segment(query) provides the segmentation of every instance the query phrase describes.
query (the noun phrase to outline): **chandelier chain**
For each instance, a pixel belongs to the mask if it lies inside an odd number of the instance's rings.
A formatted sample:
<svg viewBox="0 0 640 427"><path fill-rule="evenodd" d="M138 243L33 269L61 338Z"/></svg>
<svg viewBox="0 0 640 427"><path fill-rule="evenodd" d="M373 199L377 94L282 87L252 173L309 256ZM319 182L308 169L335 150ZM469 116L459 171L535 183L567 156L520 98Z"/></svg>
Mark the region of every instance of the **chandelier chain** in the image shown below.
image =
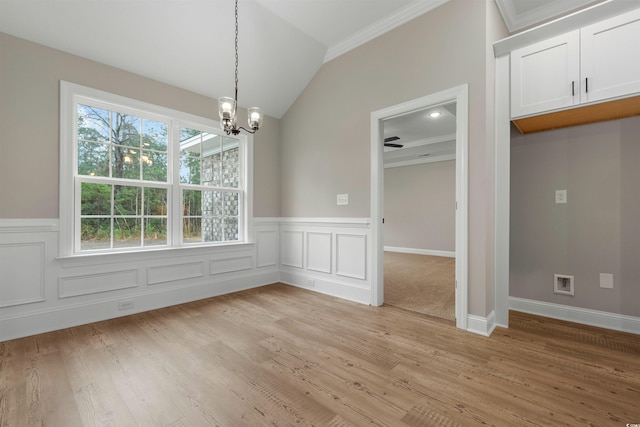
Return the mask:
<svg viewBox="0 0 640 427"><path fill-rule="evenodd" d="M238 0L236 0L235 5L235 100L237 106L238 98Z"/></svg>

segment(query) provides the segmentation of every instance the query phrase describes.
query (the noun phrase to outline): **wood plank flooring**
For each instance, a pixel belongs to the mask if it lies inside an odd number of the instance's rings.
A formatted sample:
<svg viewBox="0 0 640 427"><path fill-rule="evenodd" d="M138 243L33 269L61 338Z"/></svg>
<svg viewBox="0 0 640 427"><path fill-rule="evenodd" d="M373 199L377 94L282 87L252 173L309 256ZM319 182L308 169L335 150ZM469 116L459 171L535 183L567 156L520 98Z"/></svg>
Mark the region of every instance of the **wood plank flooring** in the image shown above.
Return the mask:
<svg viewBox="0 0 640 427"><path fill-rule="evenodd" d="M489 339L458 330L449 322L388 306L370 307L279 284L46 334L0 343L0 426L307 426L466 426L480 424L499 426L624 426L628 423L640 423L640 337L512 312L510 329L497 329Z"/></svg>

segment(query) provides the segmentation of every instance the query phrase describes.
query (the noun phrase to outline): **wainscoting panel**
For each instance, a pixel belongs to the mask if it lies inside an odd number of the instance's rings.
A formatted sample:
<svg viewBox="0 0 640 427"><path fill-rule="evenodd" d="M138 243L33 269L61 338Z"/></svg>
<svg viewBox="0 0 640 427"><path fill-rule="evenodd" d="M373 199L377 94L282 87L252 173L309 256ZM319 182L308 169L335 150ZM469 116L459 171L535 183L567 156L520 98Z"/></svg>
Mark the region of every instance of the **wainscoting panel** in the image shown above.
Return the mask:
<svg viewBox="0 0 640 427"><path fill-rule="evenodd" d="M252 257L250 256L239 256L233 257L220 259L210 260L210 274L213 275L234 272L246 270L250 270L253 266Z"/></svg>
<svg viewBox="0 0 640 427"><path fill-rule="evenodd" d="M284 230L281 232L282 250L282 264L286 266L303 269L303 244L304 232L302 231Z"/></svg>
<svg viewBox="0 0 640 427"><path fill-rule="evenodd" d="M45 267L45 242L33 242L0 244L0 276L2 280L0 286L0 307L6 307L44 301L45 281L44 271Z"/></svg>
<svg viewBox="0 0 640 427"><path fill-rule="evenodd" d="M366 304L371 303L371 275L367 270L371 264L367 247L370 241L370 226L368 218L282 218L280 223L281 231L281 245L282 261L280 267L280 276L282 282L295 286Z"/></svg>
<svg viewBox="0 0 640 427"><path fill-rule="evenodd" d="M331 273L332 263L332 234L325 232L307 232L307 269L313 271L324 273Z"/></svg>
<svg viewBox="0 0 640 427"><path fill-rule="evenodd" d="M262 267L277 266L278 260L278 253L279 249L278 240L278 231L277 226L273 229L263 230L255 230L256 237L257 253L257 267Z"/></svg>
<svg viewBox="0 0 640 427"><path fill-rule="evenodd" d="M123 289L136 287L140 285L138 269L129 269L131 270L112 271L101 273L63 277L59 277L59 298L64 298Z"/></svg>
<svg viewBox="0 0 640 427"><path fill-rule="evenodd" d="M366 235L362 234L358 235L352 234L337 234L336 238L337 242L337 249L336 253L337 257L336 274L342 276L350 277L365 280L366 278L366 247L367 243L366 239Z"/></svg>
<svg viewBox="0 0 640 427"><path fill-rule="evenodd" d="M166 264L155 266L149 266L147 269L147 284L153 285L170 282L181 281L204 277L204 261L197 261L195 262L189 262Z"/></svg>

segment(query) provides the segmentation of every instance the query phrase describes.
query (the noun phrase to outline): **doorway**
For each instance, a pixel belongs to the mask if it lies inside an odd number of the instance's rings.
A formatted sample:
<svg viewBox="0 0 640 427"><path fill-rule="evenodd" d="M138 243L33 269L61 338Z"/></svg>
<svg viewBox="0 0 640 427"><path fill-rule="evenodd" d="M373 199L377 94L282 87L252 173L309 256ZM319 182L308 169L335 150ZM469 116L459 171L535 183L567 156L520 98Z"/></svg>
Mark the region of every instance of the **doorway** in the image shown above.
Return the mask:
<svg viewBox="0 0 640 427"><path fill-rule="evenodd" d="M467 178L468 174L468 88L466 84L401 104L373 112L371 118L371 222L372 284L371 305L378 306L384 303L384 232L383 228L384 202L384 166L383 145L385 121L406 116L419 111L423 111L435 106L440 106L455 103L456 107L455 154L455 275L455 309L456 327L466 330L468 313L468 250Z"/></svg>
<svg viewBox="0 0 640 427"><path fill-rule="evenodd" d="M411 311L455 322L455 172L456 102L450 102L432 106L383 121L384 213L384 303Z"/></svg>

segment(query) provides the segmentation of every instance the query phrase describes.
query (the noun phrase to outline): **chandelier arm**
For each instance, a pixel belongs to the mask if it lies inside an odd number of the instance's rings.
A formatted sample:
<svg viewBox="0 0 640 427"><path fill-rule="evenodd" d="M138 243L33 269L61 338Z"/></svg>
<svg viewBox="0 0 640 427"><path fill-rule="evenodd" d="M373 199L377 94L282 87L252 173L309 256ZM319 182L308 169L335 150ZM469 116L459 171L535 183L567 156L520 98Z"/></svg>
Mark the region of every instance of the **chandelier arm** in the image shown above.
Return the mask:
<svg viewBox="0 0 640 427"><path fill-rule="evenodd" d="M238 130L244 130L244 131L249 133L254 134L256 133L257 129L251 130L249 130L243 127L238 127Z"/></svg>
<svg viewBox="0 0 640 427"><path fill-rule="evenodd" d="M236 135L240 134L241 130L243 130L248 133L253 134L255 134L256 133L258 129L249 130L243 127L237 127L237 126L225 131L226 135L232 135L230 134Z"/></svg>

